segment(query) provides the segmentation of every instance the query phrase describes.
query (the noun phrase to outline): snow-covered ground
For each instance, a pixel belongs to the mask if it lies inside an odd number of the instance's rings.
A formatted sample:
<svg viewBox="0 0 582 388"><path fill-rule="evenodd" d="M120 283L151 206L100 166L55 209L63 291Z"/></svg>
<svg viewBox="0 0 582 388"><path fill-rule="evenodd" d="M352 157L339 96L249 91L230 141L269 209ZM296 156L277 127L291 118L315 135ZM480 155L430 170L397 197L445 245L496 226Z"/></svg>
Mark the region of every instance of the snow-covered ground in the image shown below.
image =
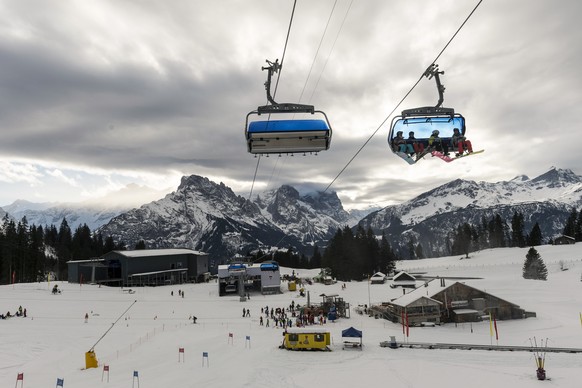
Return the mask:
<svg viewBox="0 0 582 388"><path fill-rule="evenodd" d="M136 288L133 295L116 288L60 283L61 295L51 295L52 283L19 284L0 287L0 311L13 313L20 305L27 310L27 318L0 319L0 387L14 387L18 373L24 373L24 387L55 387L58 378L64 379L64 387L138 387L133 371L138 371L140 387L350 387L373 386L408 387L530 387L540 385L577 388L582 387L582 354L547 353L546 368L549 381L539 383L535 374L536 365L531 352L400 349L383 348L378 344L395 335L398 341L404 341L401 325L356 314L352 308L360 304L378 303L401 295L403 291L389 288L389 283L369 286L367 282L350 282L343 291L340 284L307 286L311 301L320 302L320 294L338 294L352 305L351 318L325 324L332 334L332 352L298 352L279 350L283 330L259 325L260 307L286 307L292 302L304 304L307 299L285 289L281 295L251 294L251 300L242 303L237 296L219 297L216 283L182 285L152 288ZM538 313L536 318L498 322L499 345L530 345L530 340L547 341L548 346L582 348L582 323L579 315L582 310L582 243L571 246L542 246L537 248L549 269L548 281L525 280L520 276L527 249L507 248L472 253L470 260L454 257L401 262L399 268L431 275L481 277L466 283ZM410 328L409 341L419 341L491 344L489 322ZM363 331L364 350L342 350L341 330L352 326ZM85 370L85 353L110 329L94 348L100 367ZM242 308L251 310L251 318L242 318ZM317 271L299 271L300 276L315 275ZM102 365L110 366L109 383ZM193 314L199 318L195 326L188 318ZM208 363L203 362L203 351L208 353ZM116 324L111 325L135 302ZM179 289L184 291L184 299L178 296ZM86 324L84 317L87 312L90 316Z"/></svg>

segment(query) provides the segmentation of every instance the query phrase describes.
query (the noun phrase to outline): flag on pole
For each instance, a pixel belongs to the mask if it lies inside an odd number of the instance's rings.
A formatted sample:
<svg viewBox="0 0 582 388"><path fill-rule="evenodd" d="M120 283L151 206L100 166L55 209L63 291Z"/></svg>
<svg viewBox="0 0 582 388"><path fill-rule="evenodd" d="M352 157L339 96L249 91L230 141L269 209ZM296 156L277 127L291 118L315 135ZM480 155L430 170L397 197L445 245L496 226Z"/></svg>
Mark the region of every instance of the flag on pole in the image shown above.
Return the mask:
<svg viewBox="0 0 582 388"><path fill-rule="evenodd" d="M490 337L493 337L493 328L491 312L489 312L489 316L490 330Z"/></svg>
<svg viewBox="0 0 582 388"><path fill-rule="evenodd" d="M23 373L18 373L17 376L17 381L23 381Z"/></svg>
<svg viewBox="0 0 582 388"><path fill-rule="evenodd" d="M64 379L58 378L57 379L56 387L64 387Z"/></svg>
<svg viewBox="0 0 582 388"><path fill-rule="evenodd" d="M15 278L16 274L15 271L13 271L12 276L12 284L16 283L15 282Z"/></svg>
<svg viewBox="0 0 582 388"><path fill-rule="evenodd" d="M409 337L409 318L407 313L406 316L406 337Z"/></svg>
<svg viewBox="0 0 582 388"><path fill-rule="evenodd" d="M495 332L496 341L498 341L498 332L495 316L493 316L493 321Z"/></svg>
<svg viewBox="0 0 582 388"><path fill-rule="evenodd" d="M405 324L406 326L404 311L402 311L401 316L402 325L403 335L405 334Z"/></svg>
<svg viewBox="0 0 582 388"><path fill-rule="evenodd" d="M578 313L580 314L580 321L582 327L582 312Z"/></svg>

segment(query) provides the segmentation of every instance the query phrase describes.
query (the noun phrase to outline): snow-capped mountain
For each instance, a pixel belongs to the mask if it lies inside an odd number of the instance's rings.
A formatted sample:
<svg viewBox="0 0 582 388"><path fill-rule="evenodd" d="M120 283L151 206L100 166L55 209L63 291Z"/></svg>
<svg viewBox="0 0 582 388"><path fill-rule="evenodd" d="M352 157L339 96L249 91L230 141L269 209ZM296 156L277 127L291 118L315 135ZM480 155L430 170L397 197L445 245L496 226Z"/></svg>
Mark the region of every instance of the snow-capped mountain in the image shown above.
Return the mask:
<svg viewBox="0 0 582 388"><path fill-rule="evenodd" d="M210 253L212 258L222 260L260 248L265 250L278 247L291 247L295 250L310 255L314 244L322 244L350 219L349 214L343 210L341 202L335 193L299 195L298 191L291 186L285 185L276 190L265 192L252 202L236 194L222 183L217 184L204 177L194 175L183 178L177 190L158 200L118 216L99 229L102 234L124 242L129 248L142 239L148 247L185 247Z"/></svg>
<svg viewBox="0 0 582 388"><path fill-rule="evenodd" d="M563 229L565 221L573 208L578 209L582 206L582 178L571 171L552 168L549 171L533 179L523 176L519 176L511 180L494 183L472 181L457 179L420 195L402 204L390 206L364 217L360 223L365 227L370 227L378 234L384 232L394 248L399 248L403 256L407 257L405 246L411 241L421 245L426 255L435 256L445 254L447 237L457 226L466 222L472 225L480 225L483 219L489 220L497 214L510 226L514 211L524 214L524 232L529 232L535 223L539 224L544 240L559 235Z"/></svg>
<svg viewBox="0 0 582 388"><path fill-rule="evenodd" d="M73 231L79 226L85 224L92 230L94 230L110 221L114 217L151 200L158 198L162 195L160 191L143 186L130 184L125 187L106 196L98 199L89 200L77 203L56 203L52 202L36 203L23 200L17 200L11 204L0 208L0 216L4 217L3 210L16 221L20 221L25 216L29 225L34 224L38 226L55 225L58 229L64 218Z"/></svg>
<svg viewBox="0 0 582 388"><path fill-rule="evenodd" d="M360 224L366 228L371 227L379 236L384 232L393 248L404 258L408 257L407 245L409 241L420 244L426 256L448 255L449 234L458 226L466 222L473 225L480 225L483 219L490 220L498 213L510 229L513 212L521 212L524 216L524 232L528 233L537 221L545 240L560 234L571 210L582 208L582 178L569 170L553 168L534 179L522 175L511 180L493 183L457 179L435 188L401 204L387 207L358 217L344 209L336 193L318 193L300 194L294 187L287 185L262 193L250 201L236 194L222 183L218 184L197 175L183 177L178 189L162 198L133 209L121 208L105 210L97 208L83 212L77 207L49 204L26 204L18 201L4 209L16 219L26 216L30 225L60 224L65 215L71 227L84 223L106 236L110 235L117 241L123 241L129 249L142 239L149 248L182 247L205 251L219 261L260 248L264 250L292 247L295 251L311 255L315 244L323 247L339 228Z"/></svg>

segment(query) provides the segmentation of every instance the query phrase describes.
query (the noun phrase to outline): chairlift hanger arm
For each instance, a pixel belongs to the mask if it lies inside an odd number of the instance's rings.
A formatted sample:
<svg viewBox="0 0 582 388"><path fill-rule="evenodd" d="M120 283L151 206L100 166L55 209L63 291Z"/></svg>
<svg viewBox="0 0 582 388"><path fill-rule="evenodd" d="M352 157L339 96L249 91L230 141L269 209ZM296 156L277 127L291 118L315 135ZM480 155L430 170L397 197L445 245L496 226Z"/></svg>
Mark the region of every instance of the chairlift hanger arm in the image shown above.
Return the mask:
<svg viewBox="0 0 582 388"><path fill-rule="evenodd" d="M274 62L267 60L266 61L269 66L263 67L262 66L261 70L267 70L268 72L267 81L265 82L265 86L267 94L267 98L270 103L274 105L278 105L274 100L271 94L271 82L273 73L277 73L281 68L281 66L276 58L275 62Z"/></svg>
<svg viewBox="0 0 582 388"><path fill-rule="evenodd" d="M431 64L425 71L423 75L429 79L435 78L439 99L437 103L434 107L430 106L416 108L404 110L402 112L402 117L413 116L438 115L443 115L454 116L455 112L453 108L446 108L441 106L444 100L444 95L445 87L440 80L440 75L444 74L444 71L439 71L437 64Z"/></svg>
<svg viewBox="0 0 582 388"><path fill-rule="evenodd" d="M285 113L307 113L314 114L314 106L294 103L282 103L280 104L275 101L271 93L272 75L281 69L278 59L274 62L267 60L266 61L269 66L262 67L262 70L268 70L267 80L265 84L267 99L271 105L260 106L257 110L258 114Z"/></svg>
<svg viewBox="0 0 582 388"><path fill-rule="evenodd" d="M435 108L437 108L441 106L444 100L444 94L445 88L442 84L440 80L440 74L444 75L444 71L439 71L438 64L433 63L425 70L424 76L430 79L434 76L439 95L439 99Z"/></svg>

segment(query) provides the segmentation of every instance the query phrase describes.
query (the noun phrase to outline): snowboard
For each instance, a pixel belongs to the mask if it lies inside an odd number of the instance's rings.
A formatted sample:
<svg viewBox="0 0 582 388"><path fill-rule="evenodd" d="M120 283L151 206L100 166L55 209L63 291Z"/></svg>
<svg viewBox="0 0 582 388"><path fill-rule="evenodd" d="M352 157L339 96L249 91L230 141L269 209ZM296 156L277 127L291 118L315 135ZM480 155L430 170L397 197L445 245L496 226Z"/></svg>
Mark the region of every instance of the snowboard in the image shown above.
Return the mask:
<svg viewBox="0 0 582 388"><path fill-rule="evenodd" d="M411 156L405 153L401 152L396 152L396 154L404 160L411 165L415 164L416 162Z"/></svg>
<svg viewBox="0 0 582 388"><path fill-rule="evenodd" d="M452 157L445 155L441 152L437 151L432 151L431 154L432 156L437 157L446 162L449 163L455 160L466 157L470 156L484 152L484 150L477 150L479 151L474 151L471 153L464 154L460 156L456 157Z"/></svg>

